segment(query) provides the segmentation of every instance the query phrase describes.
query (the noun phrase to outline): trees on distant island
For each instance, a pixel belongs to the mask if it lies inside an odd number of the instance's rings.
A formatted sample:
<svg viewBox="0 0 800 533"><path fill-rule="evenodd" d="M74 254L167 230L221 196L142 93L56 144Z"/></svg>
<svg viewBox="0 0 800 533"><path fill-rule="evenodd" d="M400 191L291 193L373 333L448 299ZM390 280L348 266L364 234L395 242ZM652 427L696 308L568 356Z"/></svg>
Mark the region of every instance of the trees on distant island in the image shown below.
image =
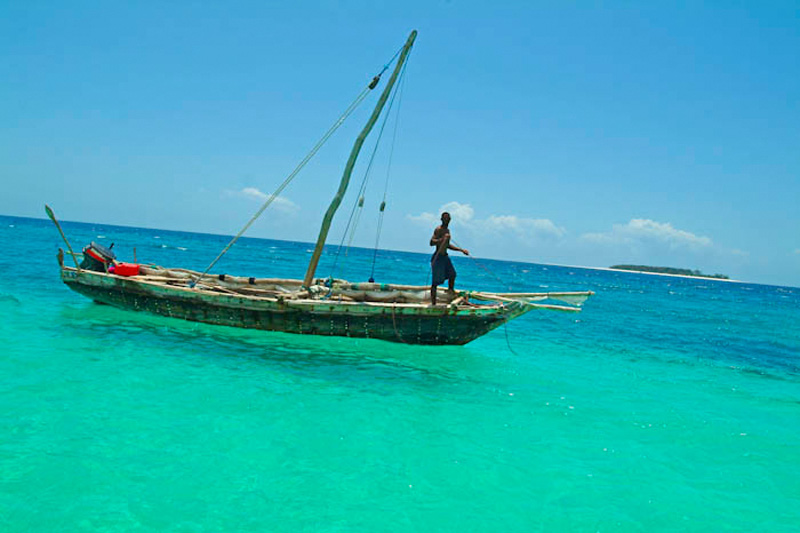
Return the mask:
<svg viewBox="0 0 800 533"><path fill-rule="evenodd" d="M614 265L609 268L613 269L666 274L685 276L690 276L717 279L730 279L729 276L721 274L712 274L714 275L705 274L698 270L685 269L666 267L658 267L638 265Z"/></svg>

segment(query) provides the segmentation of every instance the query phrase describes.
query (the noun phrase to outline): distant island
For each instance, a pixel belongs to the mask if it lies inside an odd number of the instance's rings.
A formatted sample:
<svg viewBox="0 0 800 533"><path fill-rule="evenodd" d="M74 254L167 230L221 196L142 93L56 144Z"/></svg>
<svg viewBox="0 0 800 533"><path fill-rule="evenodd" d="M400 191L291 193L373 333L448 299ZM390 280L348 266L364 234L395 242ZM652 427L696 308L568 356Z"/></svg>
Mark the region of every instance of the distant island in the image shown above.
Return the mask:
<svg viewBox="0 0 800 533"><path fill-rule="evenodd" d="M715 274L711 275L702 273L698 270L683 269L667 267L658 267L638 265L612 265L610 269L644 272L673 275L699 277L717 279L730 279L729 276L721 274Z"/></svg>

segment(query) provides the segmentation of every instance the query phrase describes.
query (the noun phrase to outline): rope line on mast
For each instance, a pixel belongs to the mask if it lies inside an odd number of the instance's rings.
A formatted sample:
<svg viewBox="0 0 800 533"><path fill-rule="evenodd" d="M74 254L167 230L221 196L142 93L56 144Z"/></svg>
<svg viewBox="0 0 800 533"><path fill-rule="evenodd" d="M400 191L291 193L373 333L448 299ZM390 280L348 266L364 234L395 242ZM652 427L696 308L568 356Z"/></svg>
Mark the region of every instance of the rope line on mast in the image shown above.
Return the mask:
<svg viewBox="0 0 800 533"><path fill-rule="evenodd" d="M355 211L363 206L363 197L365 192L371 175L371 171L386 125L391 114L392 108L400 87L398 85L392 93L387 110L382 123L362 181L352 209L351 210L342 238L337 250L329 278L332 278L337 267L341 251L349 231L351 233L347 248L348 250L353 239L356 228L360 219L360 210L357 216ZM401 71L399 77L402 85L408 63L408 58ZM410 58L411 52L407 57Z"/></svg>
<svg viewBox="0 0 800 533"><path fill-rule="evenodd" d="M245 225L225 247L215 259L210 263L197 279L190 282L189 287L193 288L229 250L233 245L262 214L267 208L291 182L308 162L310 161L334 133L363 101L372 89L377 84L374 78L370 83L345 110L305 157L295 168L274 192L270 195L264 203ZM383 71L376 78L379 78Z"/></svg>
<svg viewBox="0 0 800 533"><path fill-rule="evenodd" d="M381 75L386 72L390 66L399 55L404 47L406 45L402 45L404 46L399 47L397 51L395 53L385 65L381 71L376 77L380 78Z"/></svg>
<svg viewBox="0 0 800 533"><path fill-rule="evenodd" d="M379 209L377 228L370 275L369 282L374 282L374 275L378 248L381 234L385 211L389 180L394 151L396 143L398 127L400 120L400 113L406 79L404 75L400 82L398 103L397 110L395 114L395 121L388 162L383 197ZM404 68L405 75L405 69L410 61L410 55Z"/></svg>
<svg viewBox="0 0 800 533"><path fill-rule="evenodd" d="M417 30L412 30L396 61L390 77L366 123L354 142L342 174L338 189L323 217L319 233L303 279L303 287L310 288L314 283L314 276L318 267L331 226L334 217L344 198L360 153L370 133L374 128L386 104L389 97L395 88L397 79L418 34Z"/></svg>
<svg viewBox="0 0 800 533"><path fill-rule="evenodd" d="M394 101L397 92L395 90L389 103L388 109L383 121L374 145L367 168L358 191L358 195L351 211L340 243L337 250L331 272L331 278L337 266L341 251L348 233L350 231L350 237L347 247L348 252L353 239L360 217L361 212L358 208L363 208L363 199L369 180L373 163ZM347 250L345 254L347 257Z"/></svg>

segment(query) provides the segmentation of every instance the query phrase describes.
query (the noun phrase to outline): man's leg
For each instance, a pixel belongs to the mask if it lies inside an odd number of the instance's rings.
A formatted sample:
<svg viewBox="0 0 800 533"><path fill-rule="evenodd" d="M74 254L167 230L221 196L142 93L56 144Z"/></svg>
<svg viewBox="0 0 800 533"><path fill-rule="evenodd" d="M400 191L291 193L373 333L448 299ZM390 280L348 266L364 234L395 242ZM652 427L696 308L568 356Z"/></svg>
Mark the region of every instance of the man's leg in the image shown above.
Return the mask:
<svg viewBox="0 0 800 533"><path fill-rule="evenodd" d="M432 305L436 305L437 290L437 286L432 284L431 289L431 301Z"/></svg>
<svg viewBox="0 0 800 533"><path fill-rule="evenodd" d="M451 262L448 262L448 290L452 295L454 292L455 281L457 273Z"/></svg>

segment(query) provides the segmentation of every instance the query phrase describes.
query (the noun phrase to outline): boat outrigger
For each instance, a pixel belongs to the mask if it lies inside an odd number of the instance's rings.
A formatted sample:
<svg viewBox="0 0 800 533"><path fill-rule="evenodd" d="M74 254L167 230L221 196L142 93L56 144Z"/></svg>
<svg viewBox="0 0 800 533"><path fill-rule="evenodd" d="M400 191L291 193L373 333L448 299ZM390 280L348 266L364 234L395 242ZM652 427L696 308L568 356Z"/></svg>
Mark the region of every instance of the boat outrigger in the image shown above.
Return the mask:
<svg viewBox="0 0 800 533"><path fill-rule="evenodd" d="M213 266L278 195L364 96L379 83L381 74L375 76L359 97L303 161L204 272L117 262L112 251L94 243L84 248L80 265L49 205L45 210L57 227L74 261L74 267L66 265L61 249L58 257L62 280L69 288L98 302L129 310L142 311L175 318L220 325L291 333L368 338L413 344L454 345L465 344L518 316L535 309L577 311L592 292L509 293L437 290L437 306L430 305L430 287L369 282L351 283L345 280L315 277L316 268L334 215L347 189L351 174L362 145L381 113L407 58L416 37L414 30L397 56L393 72L366 125L357 139L349 158L338 190L323 219L321 230L304 279L250 278L208 273Z"/></svg>

